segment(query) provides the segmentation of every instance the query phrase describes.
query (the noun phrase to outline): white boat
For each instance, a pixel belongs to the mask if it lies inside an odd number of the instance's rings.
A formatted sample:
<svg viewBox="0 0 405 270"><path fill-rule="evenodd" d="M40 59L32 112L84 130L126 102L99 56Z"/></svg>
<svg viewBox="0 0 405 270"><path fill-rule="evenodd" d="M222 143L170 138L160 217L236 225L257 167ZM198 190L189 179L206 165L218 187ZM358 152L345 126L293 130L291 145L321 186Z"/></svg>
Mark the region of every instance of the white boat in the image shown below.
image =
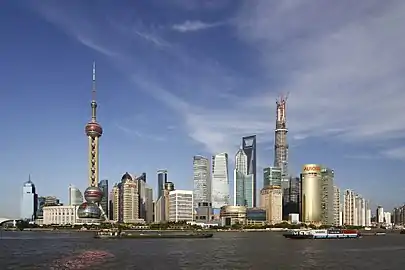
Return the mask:
<svg viewBox="0 0 405 270"><path fill-rule="evenodd" d="M316 230L292 230L282 235L286 238L293 239L343 239L357 238L361 237L357 230L333 229L322 229Z"/></svg>

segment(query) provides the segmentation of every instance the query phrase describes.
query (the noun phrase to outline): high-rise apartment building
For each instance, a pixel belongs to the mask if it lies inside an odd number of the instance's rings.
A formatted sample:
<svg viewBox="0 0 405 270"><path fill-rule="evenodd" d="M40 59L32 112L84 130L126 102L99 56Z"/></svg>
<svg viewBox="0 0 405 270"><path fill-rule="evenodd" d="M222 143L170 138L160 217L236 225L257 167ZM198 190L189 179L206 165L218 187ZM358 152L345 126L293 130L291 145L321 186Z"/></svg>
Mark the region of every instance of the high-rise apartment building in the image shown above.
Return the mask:
<svg viewBox="0 0 405 270"><path fill-rule="evenodd" d="M77 188L71 185L69 186L69 190L68 205L71 206L76 206L82 204L84 200L83 196L80 190Z"/></svg>
<svg viewBox="0 0 405 270"><path fill-rule="evenodd" d="M120 209L122 205L122 223L135 223L139 222L139 204L138 185L137 181L127 172L122 178L121 184L121 191L120 198L121 196Z"/></svg>
<svg viewBox="0 0 405 270"><path fill-rule="evenodd" d="M108 201L109 203L109 197L108 199L109 193L109 189L108 180L106 179L102 179L98 184L98 186L102 192L103 196L101 200L100 205L103 211L107 216L109 212L108 208L109 206Z"/></svg>
<svg viewBox="0 0 405 270"><path fill-rule="evenodd" d="M193 191L183 190L175 190L169 192L169 220L174 222L185 221L193 221L194 211L193 195Z"/></svg>
<svg viewBox="0 0 405 270"><path fill-rule="evenodd" d="M335 224L335 220L334 201L335 197L334 192L334 172L331 168L322 167L321 172L321 204L322 220L322 224L329 225Z"/></svg>
<svg viewBox="0 0 405 270"><path fill-rule="evenodd" d="M341 196L340 189L336 186L333 187L334 191L334 200L333 204L334 218L334 226L341 226L343 225L342 221L342 217L341 200Z"/></svg>
<svg viewBox="0 0 405 270"><path fill-rule="evenodd" d="M30 175L28 181L23 184L22 192L21 205L21 213L20 215L21 219L26 220L35 220L37 210L37 206L38 200L36 192L36 188L34 184L31 180L31 179Z"/></svg>
<svg viewBox="0 0 405 270"><path fill-rule="evenodd" d="M403 206L395 207L393 210L392 216L393 222L395 226L404 226L405 224L405 205L401 205ZM371 209L370 211L370 216L371 214Z"/></svg>
<svg viewBox="0 0 405 270"><path fill-rule="evenodd" d="M247 136L242 138L242 148L247 157L247 175L252 175L253 178L252 207L256 207L256 201L257 203L256 195L257 185L257 181L256 160L256 135L251 135L253 136Z"/></svg>
<svg viewBox="0 0 405 270"><path fill-rule="evenodd" d="M345 190L343 197L344 197L343 225L354 225L355 223L355 208L356 210L355 203L355 195L354 191L353 191L349 189Z"/></svg>
<svg viewBox="0 0 405 270"><path fill-rule="evenodd" d="M270 185L273 186L280 186L281 188L282 174L282 168L278 167L267 167L263 169L263 188L264 188Z"/></svg>
<svg viewBox="0 0 405 270"><path fill-rule="evenodd" d="M357 225L355 226L362 226L364 227L366 223L366 203L365 199L360 196L361 195L356 195L355 200L355 206L356 210L355 215L356 215L355 220L357 221L356 223Z"/></svg>
<svg viewBox="0 0 405 270"><path fill-rule="evenodd" d="M110 194L109 213L110 219L122 223L138 223L145 222L149 223L153 222L154 209L153 196L153 190L146 182L146 173L142 173L140 176L136 177L126 172L122 177L121 182L114 185Z"/></svg>
<svg viewBox="0 0 405 270"><path fill-rule="evenodd" d="M236 154L235 158L234 181L234 206L242 206L253 207L254 203L255 193L254 179L254 175L248 173L249 171L248 164L249 160L247 155L241 147Z"/></svg>
<svg viewBox="0 0 405 270"><path fill-rule="evenodd" d="M370 203L367 199L366 202L366 208L365 212L366 210L365 219L365 226L369 227L370 225L371 227L371 218L372 216Z"/></svg>
<svg viewBox="0 0 405 270"><path fill-rule="evenodd" d="M301 217L303 222L312 223L322 223L322 183L321 166L317 164L307 164L303 166L301 176Z"/></svg>
<svg viewBox="0 0 405 270"><path fill-rule="evenodd" d="M358 226L371 226L371 214L368 208L370 204L360 195L351 190L347 189L349 190L345 190L343 197L344 197L343 212L343 225Z"/></svg>
<svg viewBox="0 0 405 270"><path fill-rule="evenodd" d="M157 173L158 182L157 193L157 199L159 199L163 194L163 192L165 185L168 181L168 177L167 170L158 170Z"/></svg>
<svg viewBox="0 0 405 270"><path fill-rule="evenodd" d="M211 202L211 192L210 165L209 160L205 157L197 155L193 157L193 178L194 190L193 188L194 204L195 208L198 208L198 203L205 202Z"/></svg>
<svg viewBox="0 0 405 270"><path fill-rule="evenodd" d="M384 221L386 225L391 226L392 223L392 219L391 214L390 212L384 212Z"/></svg>
<svg viewBox="0 0 405 270"><path fill-rule="evenodd" d="M122 176L120 183L115 185L112 190L111 198L112 202L112 214L113 220L122 223L137 223L141 221L139 218L139 193L138 195L139 188L137 179L133 176L127 172Z"/></svg>
<svg viewBox="0 0 405 270"><path fill-rule="evenodd" d="M221 153L216 155L212 156L212 169L211 192L211 196L212 208L220 209L223 205L229 205L229 188L228 165L228 153Z"/></svg>
<svg viewBox="0 0 405 270"><path fill-rule="evenodd" d="M384 223L384 211L382 206L378 206L376 212L376 222L380 224Z"/></svg>

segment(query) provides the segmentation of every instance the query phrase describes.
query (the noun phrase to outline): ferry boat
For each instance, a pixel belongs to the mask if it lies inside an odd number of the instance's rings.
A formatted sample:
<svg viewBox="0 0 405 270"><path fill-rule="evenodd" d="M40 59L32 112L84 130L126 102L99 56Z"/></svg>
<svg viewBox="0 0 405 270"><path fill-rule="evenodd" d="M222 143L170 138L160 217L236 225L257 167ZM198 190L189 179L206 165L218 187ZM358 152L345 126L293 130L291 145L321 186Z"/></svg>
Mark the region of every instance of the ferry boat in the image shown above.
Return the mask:
<svg viewBox="0 0 405 270"><path fill-rule="evenodd" d="M361 237L357 230L339 229L322 229L318 230L292 230L282 235L286 238L293 239L350 239L357 238Z"/></svg>

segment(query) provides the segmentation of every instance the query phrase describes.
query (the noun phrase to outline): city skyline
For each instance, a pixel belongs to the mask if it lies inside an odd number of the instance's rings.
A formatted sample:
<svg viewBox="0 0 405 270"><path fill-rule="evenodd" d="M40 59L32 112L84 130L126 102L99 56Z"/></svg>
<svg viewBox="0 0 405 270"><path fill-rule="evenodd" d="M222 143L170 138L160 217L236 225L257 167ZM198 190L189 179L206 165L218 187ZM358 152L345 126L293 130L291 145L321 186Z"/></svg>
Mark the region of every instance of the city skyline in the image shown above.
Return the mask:
<svg viewBox="0 0 405 270"><path fill-rule="evenodd" d="M283 7L279 2L257 1L256 5L223 4L199 7L202 11L198 18L188 15L193 6L161 4L170 11L165 19L158 20L153 11L158 2L139 1L141 14L127 14L131 7L99 7L109 15L109 22L97 15L86 3L52 4L46 1L33 5L7 1L0 13L5 22L0 28L6 41L0 44L0 55L5 63L15 63L1 69L3 86L6 90L1 100L0 112L5 115L1 137L6 155L1 156L3 188L0 192L0 204L19 202L22 184L30 173L40 195L55 195L67 202L67 185L72 184L84 192L87 175L86 140L83 136L83 127L88 121L89 64L96 58L98 66L98 101L101 108L99 119L106 131L100 151L100 179L109 179L111 183L117 182L124 171L147 172L148 181L156 193L156 170L167 167L170 181L174 181L179 189L192 190L192 157L197 154L209 157L216 153L226 152L232 160L242 136L257 135L257 187L262 187L262 169L273 164L275 97L288 90L289 168L294 177L298 174L302 165L309 163L324 164L336 170L336 184L343 190L347 188L357 190L376 204L391 208L402 202L402 168L404 123L400 116L404 110L401 102L405 97L401 91L404 79L396 75L403 65L395 55L402 55L404 30L394 26L398 23L384 18L393 18L405 9L405 3L393 2L380 9L378 4L353 5L353 9L342 18L333 16L332 10L344 10L343 3L327 6L317 3L319 11L312 22L322 28L305 30L301 26L309 23L311 4ZM384 194L375 190L382 179L388 179ZM14 215L11 209L2 209L0 216ZM318 23L325 16L329 17L328 25ZM281 31L274 29L274 25L286 25ZM372 15L366 13L371 8L379 11ZM284 23L291 18L297 19L291 24ZM363 28L353 36L355 27ZM373 63L383 63L373 70ZM387 54L377 53L384 50Z"/></svg>

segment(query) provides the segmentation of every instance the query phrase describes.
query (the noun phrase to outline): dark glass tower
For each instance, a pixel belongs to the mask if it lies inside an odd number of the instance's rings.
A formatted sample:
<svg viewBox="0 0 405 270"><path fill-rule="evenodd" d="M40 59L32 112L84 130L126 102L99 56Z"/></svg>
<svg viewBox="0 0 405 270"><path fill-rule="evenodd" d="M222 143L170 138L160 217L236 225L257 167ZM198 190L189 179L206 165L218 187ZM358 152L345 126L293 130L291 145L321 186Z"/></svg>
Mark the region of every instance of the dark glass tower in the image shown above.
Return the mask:
<svg viewBox="0 0 405 270"><path fill-rule="evenodd" d="M253 207L256 207L257 196L256 192L257 188L257 182L256 161L256 135L252 135L252 136L243 137L242 140L242 148L245 153L247 157L248 162L247 167L248 174L252 174L253 176L253 190L254 188L253 197Z"/></svg>
<svg viewBox="0 0 405 270"><path fill-rule="evenodd" d="M102 208L105 214L108 215L109 212L108 211L109 206L108 199L108 180L106 179L102 180L98 183L98 186L102 192L103 196L101 200L100 205Z"/></svg>
<svg viewBox="0 0 405 270"><path fill-rule="evenodd" d="M165 185L168 181L168 179L167 170L158 170L157 173L158 181L157 196L158 194L157 199L159 199L163 194L163 190L165 189ZM145 180L146 182L146 179Z"/></svg>

